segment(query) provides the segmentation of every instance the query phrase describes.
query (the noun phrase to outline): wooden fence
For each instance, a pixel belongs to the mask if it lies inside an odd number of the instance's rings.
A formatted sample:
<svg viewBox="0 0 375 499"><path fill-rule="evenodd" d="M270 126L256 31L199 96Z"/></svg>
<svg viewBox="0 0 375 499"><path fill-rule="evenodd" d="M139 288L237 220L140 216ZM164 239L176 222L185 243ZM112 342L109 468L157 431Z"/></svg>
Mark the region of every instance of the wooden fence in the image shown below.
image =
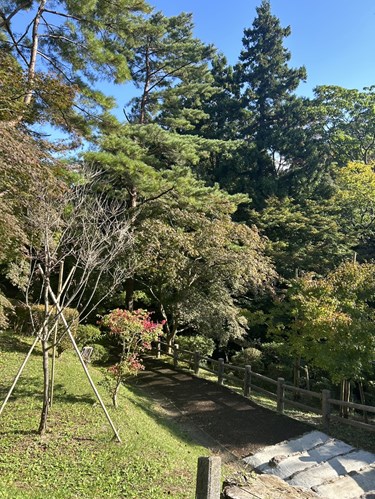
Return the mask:
<svg viewBox="0 0 375 499"><path fill-rule="evenodd" d="M321 415L323 426L325 430L329 429L330 422L334 421L375 432L375 417L372 422L368 414L375 414L375 407L351 402L345 402L332 398L330 390L324 389L320 392L316 392L296 387L290 384L280 377L276 380L254 372L250 365L242 367L227 363L222 359L215 360L201 355L197 352L180 349L178 344L169 347L167 343L158 342L156 355L159 359L162 353L173 358L173 364L175 368L181 363L187 364L190 369L198 376L201 369L217 376L217 382L222 385L228 382L232 385L241 387L242 392L245 397L251 397L252 391L261 393L276 401L278 412L283 413L286 404L303 410ZM340 417L337 410L344 407L356 411L354 420L352 413L348 418ZM363 412L360 417L357 412Z"/></svg>

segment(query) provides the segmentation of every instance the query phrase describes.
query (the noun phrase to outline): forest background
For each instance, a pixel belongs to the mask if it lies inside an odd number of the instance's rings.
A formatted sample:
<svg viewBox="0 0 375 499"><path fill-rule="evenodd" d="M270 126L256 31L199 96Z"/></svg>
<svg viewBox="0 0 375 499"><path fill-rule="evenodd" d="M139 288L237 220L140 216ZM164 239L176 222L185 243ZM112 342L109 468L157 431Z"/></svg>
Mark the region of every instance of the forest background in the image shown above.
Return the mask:
<svg viewBox="0 0 375 499"><path fill-rule="evenodd" d="M231 65L214 47L194 37L192 15L184 13L169 17L140 0L92 0L85 3L7 0L0 4L1 157L0 204L0 315L1 327L20 326L20 318L32 311L26 325L36 328L38 307L47 310L49 285L58 290L59 273L64 272L67 284L60 297L72 312L72 320L88 325L114 307L147 308L162 325L168 342L182 337L211 351L215 348L270 375L283 375L301 386L340 388L341 398L349 399L354 386L362 400L374 401L373 363L375 346L374 313L375 277L374 254L375 204L375 88L353 89L320 84L309 98L298 95L297 88L308 77L305 66L293 67L285 43L292 30L281 25L268 0L261 1L251 26L244 31L239 59ZM103 91L105 81L111 85L129 81L137 91L120 114L111 112L117 102ZM101 334L94 341L108 347L108 340Z"/></svg>

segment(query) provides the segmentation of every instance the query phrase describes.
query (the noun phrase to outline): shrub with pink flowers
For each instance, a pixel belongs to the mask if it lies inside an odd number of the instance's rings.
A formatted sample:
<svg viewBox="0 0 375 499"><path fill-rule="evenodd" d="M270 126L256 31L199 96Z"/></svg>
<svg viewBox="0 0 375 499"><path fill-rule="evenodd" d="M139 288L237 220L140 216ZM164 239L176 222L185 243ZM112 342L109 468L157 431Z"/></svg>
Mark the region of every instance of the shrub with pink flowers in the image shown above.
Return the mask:
<svg viewBox="0 0 375 499"><path fill-rule="evenodd" d="M151 313L145 310L141 309L133 311L119 309L115 309L102 318L101 324L109 329L109 334L118 337L122 350L119 362L107 369L115 381L115 385L112 390L112 398L114 406L117 407L117 394L122 381L126 378L132 375L136 375L140 370L144 369L141 356L144 352L151 349L152 342L157 340L162 333L162 328L164 321L160 323L151 321Z"/></svg>

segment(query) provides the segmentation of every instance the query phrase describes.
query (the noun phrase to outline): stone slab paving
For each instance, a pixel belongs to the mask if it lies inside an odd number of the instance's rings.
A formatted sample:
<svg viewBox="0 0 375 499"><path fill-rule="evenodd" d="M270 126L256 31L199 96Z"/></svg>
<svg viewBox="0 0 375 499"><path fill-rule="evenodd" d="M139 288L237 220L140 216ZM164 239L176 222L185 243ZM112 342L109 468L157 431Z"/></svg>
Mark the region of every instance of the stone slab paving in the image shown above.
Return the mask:
<svg viewBox="0 0 375 499"><path fill-rule="evenodd" d="M375 454L355 449L342 441L334 439L321 432L313 431L302 436L302 437L267 447L244 459L246 463L258 472L276 476L284 480L290 485L313 491L321 497L328 499L357 499L363 497L375 497Z"/></svg>

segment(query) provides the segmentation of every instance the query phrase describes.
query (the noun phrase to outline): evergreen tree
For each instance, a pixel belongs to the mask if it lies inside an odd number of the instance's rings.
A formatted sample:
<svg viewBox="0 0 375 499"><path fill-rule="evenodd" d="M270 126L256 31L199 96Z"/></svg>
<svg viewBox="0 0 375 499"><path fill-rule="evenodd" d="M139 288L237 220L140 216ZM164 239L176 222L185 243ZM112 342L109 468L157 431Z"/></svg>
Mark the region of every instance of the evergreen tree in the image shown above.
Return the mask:
<svg viewBox="0 0 375 499"><path fill-rule="evenodd" d="M199 40L193 37L193 28L192 15L184 13L173 17L166 17L160 11L150 17L145 24L139 27L134 55L130 63L131 74L136 87L141 89L141 94L131 101L131 112L128 118L132 122L143 124L157 121L170 129L183 131L194 129L196 123L204 117L201 104L202 99L208 98L213 94L212 81L207 63L214 54L214 47L206 45Z"/></svg>
<svg viewBox="0 0 375 499"><path fill-rule="evenodd" d="M28 108L33 108L33 121L49 122L71 132L75 130L89 132L91 124L111 124L114 120L106 111L114 106L114 100L98 90L95 84L100 80L106 79L112 82L119 83L130 79L127 57L130 57L136 28L149 8L143 0L120 0L113 3L103 0L92 0L81 2L42 0L21 2L13 0L6 0L0 4L0 50L16 58L24 73L24 90L18 94L18 101ZM21 112L13 118L14 122L24 121L25 112ZM95 119L99 114L101 119Z"/></svg>
<svg viewBox="0 0 375 499"><path fill-rule="evenodd" d="M260 196L266 196L275 191L284 138L280 131L285 129L285 112L291 105L291 97L301 81L306 78L306 71L304 67L296 68L290 68L288 64L292 55L283 45L284 38L290 35L290 27L282 28L279 19L272 14L269 0L263 0L261 4L257 9L257 16L251 28L244 30L243 49L240 55L240 61L235 70L236 77L241 87L242 105L249 111L247 123L244 124L243 135L246 140L255 142L257 153L256 163L253 167L253 179L257 185L256 189L260 189Z"/></svg>

